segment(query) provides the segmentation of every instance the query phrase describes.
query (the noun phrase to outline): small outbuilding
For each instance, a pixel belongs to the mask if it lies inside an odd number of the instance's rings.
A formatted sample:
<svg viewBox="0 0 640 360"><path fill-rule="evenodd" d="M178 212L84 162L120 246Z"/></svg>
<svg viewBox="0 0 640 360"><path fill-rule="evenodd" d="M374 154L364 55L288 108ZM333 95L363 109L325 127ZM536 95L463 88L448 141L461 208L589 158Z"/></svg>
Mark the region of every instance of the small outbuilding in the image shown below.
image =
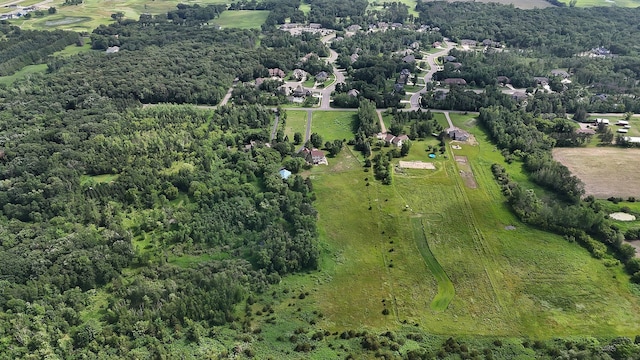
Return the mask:
<svg viewBox="0 0 640 360"><path fill-rule="evenodd" d="M279 172L280 177L285 180L289 178L292 174L289 170L282 168Z"/></svg>

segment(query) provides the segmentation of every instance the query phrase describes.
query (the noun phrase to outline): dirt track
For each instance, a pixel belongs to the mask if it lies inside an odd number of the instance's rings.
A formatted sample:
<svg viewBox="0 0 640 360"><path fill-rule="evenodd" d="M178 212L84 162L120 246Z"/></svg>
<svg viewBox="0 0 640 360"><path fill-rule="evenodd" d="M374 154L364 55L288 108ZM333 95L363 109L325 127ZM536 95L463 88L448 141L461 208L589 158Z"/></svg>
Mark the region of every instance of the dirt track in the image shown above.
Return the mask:
<svg viewBox="0 0 640 360"><path fill-rule="evenodd" d="M640 167L640 149L627 149L608 147L598 148L556 148L553 152L553 158L567 166L572 173L584 182L586 195L593 195L598 198L605 198L616 196L625 198L631 196L640 196L640 178L637 171Z"/></svg>

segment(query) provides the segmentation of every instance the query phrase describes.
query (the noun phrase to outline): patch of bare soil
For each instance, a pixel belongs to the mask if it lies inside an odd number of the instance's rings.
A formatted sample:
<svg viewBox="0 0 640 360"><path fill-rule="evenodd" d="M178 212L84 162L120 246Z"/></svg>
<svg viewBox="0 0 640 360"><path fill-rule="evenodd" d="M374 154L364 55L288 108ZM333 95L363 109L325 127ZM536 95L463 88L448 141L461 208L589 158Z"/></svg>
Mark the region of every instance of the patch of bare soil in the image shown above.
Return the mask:
<svg viewBox="0 0 640 360"><path fill-rule="evenodd" d="M458 164L459 171L461 178L462 176L463 181L468 188L475 189L477 188L477 183L471 168L469 164L468 165L468 160L466 156L455 156L455 159Z"/></svg>
<svg viewBox="0 0 640 360"><path fill-rule="evenodd" d="M636 250L636 252L635 257L640 258L640 240L627 240L629 241L624 241L634 247Z"/></svg>
<svg viewBox="0 0 640 360"><path fill-rule="evenodd" d="M432 170L436 168L434 164L429 162L413 161L399 161L399 166L400 168L421 169L428 169Z"/></svg>

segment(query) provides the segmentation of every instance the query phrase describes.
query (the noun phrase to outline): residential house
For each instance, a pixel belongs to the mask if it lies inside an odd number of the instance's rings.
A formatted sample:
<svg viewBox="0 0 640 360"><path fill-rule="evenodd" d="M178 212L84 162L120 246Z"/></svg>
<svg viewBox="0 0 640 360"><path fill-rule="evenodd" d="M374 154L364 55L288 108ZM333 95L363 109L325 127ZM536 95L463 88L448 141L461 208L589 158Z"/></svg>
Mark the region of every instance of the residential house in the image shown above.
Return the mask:
<svg viewBox="0 0 640 360"><path fill-rule="evenodd" d="M607 94L597 94L592 97L592 101L606 101L608 97Z"/></svg>
<svg viewBox="0 0 640 360"><path fill-rule="evenodd" d="M390 142L398 147L402 147L404 141L405 142L410 138L406 135L400 135L396 137L394 137Z"/></svg>
<svg viewBox="0 0 640 360"><path fill-rule="evenodd" d="M278 68L274 68L272 69L268 69L270 78L271 77L275 77L284 78L285 76L286 75L284 71Z"/></svg>
<svg viewBox="0 0 640 360"><path fill-rule="evenodd" d="M553 76L558 76L563 78L564 79L565 79L571 76L570 75L567 71L560 69L555 69L550 71Z"/></svg>
<svg viewBox="0 0 640 360"><path fill-rule="evenodd" d="M350 58L351 63L353 63L357 61L359 57L360 56L356 53L355 53L351 55Z"/></svg>
<svg viewBox="0 0 640 360"><path fill-rule="evenodd" d="M534 77L533 79L536 84L544 86L544 85L548 85L549 81L550 80L546 77Z"/></svg>
<svg viewBox="0 0 640 360"><path fill-rule="evenodd" d="M500 42L498 42L488 39L486 39L482 41L482 45L484 46L491 47L499 47L501 46Z"/></svg>
<svg viewBox="0 0 640 360"><path fill-rule="evenodd" d="M355 24L353 25L349 25L351 26L347 27L347 31L352 32L356 32L360 30L361 30L362 27L359 25Z"/></svg>
<svg viewBox="0 0 640 360"><path fill-rule="evenodd" d="M386 143L390 144L395 137L393 134L387 133L388 134L384 134L384 138L383 139Z"/></svg>
<svg viewBox="0 0 640 360"><path fill-rule="evenodd" d="M397 92L402 91L404 87L404 84L400 83L395 83L394 86L394 91Z"/></svg>
<svg viewBox="0 0 640 360"><path fill-rule="evenodd" d="M287 96L291 95L291 88L285 85L283 85L278 88L278 91L285 96Z"/></svg>
<svg viewBox="0 0 640 360"><path fill-rule="evenodd" d="M469 139L470 135L466 131L456 128L454 129L449 129L448 132L449 137L453 140L460 141L466 141Z"/></svg>
<svg viewBox="0 0 640 360"><path fill-rule="evenodd" d="M452 62L450 63L452 67L456 70L458 70L462 67L462 63L458 62Z"/></svg>
<svg viewBox="0 0 640 360"><path fill-rule="evenodd" d="M114 53L118 52L120 48L117 46L110 46L112 47L108 47L105 52L108 54Z"/></svg>
<svg viewBox="0 0 640 360"><path fill-rule="evenodd" d="M527 99L528 97L528 95L526 93L522 92L514 92L511 96L512 99L518 101L522 101Z"/></svg>
<svg viewBox="0 0 640 360"><path fill-rule="evenodd" d="M296 80L301 81L305 78L307 73L304 70L300 69L295 69L293 72L293 76Z"/></svg>
<svg viewBox="0 0 640 360"><path fill-rule="evenodd" d="M475 46L477 45L477 41L468 39L463 39L460 41L461 45L466 46Z"/></svg>
<svg viewBox="0 0 640 360"><path fill-rule="evenodd" d="M260 87L260 84L261 86L263 82L264 84L264 78L258 78L256 79L255 80L255 87Z"/></svg>
<svg viewBox="0 0 640 360"><path fill-rule="evenodd" d="M466 80L465 80L461 78L449 78L444 80L444 84L449 85L465 85L467 84Z"/></svg>
<svg viewBox="0 0 640 360"><path fill-rule="evenodd" d="M323 71L322 71L315 75L316 81L320 82L324 82L329 78L329 74L327 72Z"/></svg>
<svg viewBox="0 0 640 360"><path fill-rule="evenodd" d="M400 50L395 53L398 54L402 56L405 56L413 54L415 52L411 49L407 49L403 50Z"/></svg>
<svg viewBox="0 0 640 360"><path fill-rule="evenodd" d="M323 164L328 166L328 162L324 153L324 152L315 148L311 149L309 149L305 147L302 151L305 159L309 164L318 165Z"/></svg>
<svg viewBox="0 0 640 360"><path fill-rule="evenodd" d="M506 76L497 76L496 79L497 83L501 85L505 85L510 83L510 79Z"/></svg>
<svg viewBox="0 0 640 360"><path fill-rule="evenodd" d="M414 55L408 55L404 57L403 56L402 61L405 63L413 63L417 60L416 59Z"/></svg>
<svg viewBox="0 0 640 360"><path fill-rule="evenodd" d="M392 29L399 29L403 28L403 24L395 22L396 23L392 23L391 26Z"/></svg>
<svg viewBox="0 0 640 360"><path fill-rule="evenodd" d="M441 42L437 41L433 43L432 46L433 48L437 48L441 46L442 44Z"/></svg>
<svg viewBox="0 0 640 360"><path fill-rule="evenodd" d="M352 89L348 91L347 94L348 95L352 97L359 97L357 96L361 93L356 89Z"/></svg>
<svg viewBox="0 0 640 360"><path fill-rule="evenodd" d="M310 91L305 89L300 85L298 85L293 91L293 96L296 97L301 97L308 96L310 93Z"/></svg>
<svg viewBox="0 0 640 360"><path fill-rule="evenodd" d="M412 49L417 50L420 48L420 43L417 41L415 41L411 43L410 46Z"/></svg>
<svg viewBox="0 0 640 360"><path fill-rule="evenodd" d="M448 56L444 56L443 59L446 62L452 62L456 60L456 57L455 57L451 55L446 55Z"/></svg>
<svg viewBox="0 0 640 360"><path fill-rule="evenodd" d="M309 28L314 29L321 29L322 27L322 25L318 23L310 23L309 26Z"/></svg>

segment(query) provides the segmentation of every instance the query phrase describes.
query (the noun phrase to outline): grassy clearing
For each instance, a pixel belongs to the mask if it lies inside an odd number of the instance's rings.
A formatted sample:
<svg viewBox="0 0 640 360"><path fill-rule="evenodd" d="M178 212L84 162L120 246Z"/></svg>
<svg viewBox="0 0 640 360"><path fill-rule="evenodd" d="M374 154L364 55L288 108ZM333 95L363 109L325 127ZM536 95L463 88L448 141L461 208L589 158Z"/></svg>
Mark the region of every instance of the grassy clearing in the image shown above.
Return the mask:
<svg viewBox="0 0 640 360"><path fill-rule="evenodd" d="M304 136L306 132L308 112L307 111L303 111L287 110L287 115L285 128L284 135L289 137L290 141L293 141L294 135L297 132L301 133Z"/></svg>
<svg viewBox="0 0 640 360"><path fill-rule="evenodd" d="M36 65L29 65L24 67L12 75L8 76L4 76L0 77L0 84L10 85L14 83L16 80L25 78L37 73L44 73L47 69L47 64L38 64Z"/></svg>
<svg viewBox="0 0 640 360"><path fill-rule="evenodd" d="M52 55L55 57L63 57L76 55L78 54L92 51L91 47L91 43L90 39L86 38L83 46L71 45L68 46L64 49L57 52Z"/></svg>
<svg viewBox="0 0 640 360"><path fill-rule="evenodd" d="M632 196L638 196L640 192L640 180L637 176L637 169L640 164L640 150L611 147L591 147L589 148L555 148L553 154L555 159L569 168L573 174L584 182L586 195L593 195L598 198L607 198L611 196L617 196L625 198Z"/></svg>
<svg viewBox="0 0 640 360"><path fill-rule="evenodd" d="M453 299L455 295L455 290L453 284L442 267L437 260L431 251L424 231L424 227L420 218L416 217L411 219L411 221L414 237L417 247L424 260L427 267L431 272L435 278L438 285L438 290L437 294L431 303L431 309L439 311L444 311Z"/></svg>
<svg viewBox="0 0 640 360"><path fill-rule="evenodd" d="M318 133L326 141L332 141L336 139L341 140L346 139L348 140L354 138L353 130L356 128L357 114L353 111L347 111L343 112L337 111L313 111L312 128L312 132Z"/></svg>
<svg viewBox="0 0 640 360"><path fill-rule="evenodd" d="M238 11L225 11L216 19L212 22L219 25L223 28L255 29L260 29L261 26L265 21L270 11L248 10L240 10Z"/></svg>
<svg viewBox="0 0 640 360"><path fill-rule="evenodd" d="M590 257L587 251L555 235L531 228L519 222L510 212L490 171L490 165L495 162L505 165L501 156L479 128L467 127L480 144L475 146L463 144L462 149L435 158L436 170L408 170L395 174L392 187L372 181L372 173L364 172L351 151L343 152L326 167L315 167L311 172L318 198L319 224L324 257L320 280L313 282L313 302L325 316L318 324L329 331L366 328L398 330L404 322L435 334L525 336L540 338L585 334L605 336L633 335L640 331L640 315L635 310L640 304L640 299L629 291L628 276L618 267L606 268L602 262ZM429 306L438 293L438 285L416 247L412 219L420 217L431 251L449 277L455 289L455 296L445 311L436 311ZM478 185L477 189L466 188L453 155L466 156ZM415 142L408 159L429 161L422 142ZM454 118L457 125L474 124L471 116ZM514 176L520 171L517 165L507 165ZM514 225L517 230L506 230L507 225ZM388 316L381 313L385 308L391 311Z"/></svg>
<svg viewBox="0 0 640 360"><path fill-rule="evenodd" d="M82 175L80 179L80 184L84 186L84 185L88 185L104 183L109 183L115 181L119 176L119 174L103 174L101 175L97 175L93 176L87 175Z"/></svg>
<svg viewBox="0 0 640 360"><path fill-rule="evenodd" d="M160 173L165 175L169 175L176 174L181 170L184 169L188 171L192 171L196 168L193 164L186 162L174 162L171 166L170 168L161 170Z"/></svg>
<svg viewBox="0 0 640 360"><path fill-rule="evenodd" d="M398 2L402 3L408 6L408 10L410 15L418 16L420 14L419 13L415 11L416 4L416 0L399 0ZM376 0L369 0L369 5L368 9L383 10L382 1Z"/></svg>
<svg viewBox="0 0 640 360"><path fill-rule="evenodd" d="M62 2L55 1L51 6L55 6L57 10L57 14L53 16L47 16L41 19L21 20L14 21L14 23L26 29L37 29L41 30L60 29L72 30L81 32L85 31L89 32L100 25L113 23L110 15L117 12L123 12L126 19L132 19L137 20L142 13L149 13L154 15L164 13L175 8L179 3L183 3L191 5L196 4L204 5L209 4L223 4L228 2L225 0L187 0L183 1L173 0L110 0L106 1L98 0L85 0L83 4L75 6L62 6Z"/></svg>

